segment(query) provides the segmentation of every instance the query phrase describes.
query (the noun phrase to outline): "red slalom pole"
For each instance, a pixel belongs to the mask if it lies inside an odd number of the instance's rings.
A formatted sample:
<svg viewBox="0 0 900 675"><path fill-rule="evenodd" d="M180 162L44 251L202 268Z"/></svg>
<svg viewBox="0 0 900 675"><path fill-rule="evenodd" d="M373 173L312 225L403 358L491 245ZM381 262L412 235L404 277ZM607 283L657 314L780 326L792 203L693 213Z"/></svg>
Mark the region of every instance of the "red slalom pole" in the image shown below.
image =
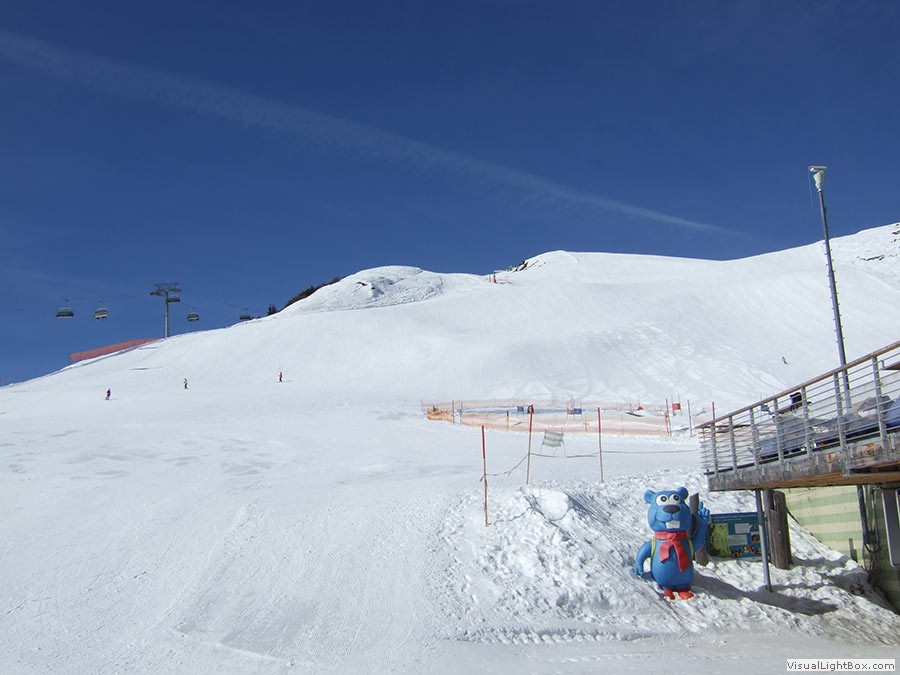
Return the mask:
<svg viewBox="0 0 900 675"><path fill-rule="evenodd" d="M528 452L527 458L526 479L526 485L529 484L530 476L531 446L532 448L532 433L533 421L534 407L532 403L529 407L529 429Z"/></svg>
<svg viewBox="0 0 900 675"><path fill-rule="evenodd" d="M485 427L482 425L481 429L482 433L483 466L484 496L484 504L485 526L486 528L488 525L488 487L486 469L486 455L485 432Z"/></svg>
<svg viewBox="0 0 900 675"><path fill-rule="evenodd" d="M598 450L600 466L600 472L601 482L604 482L604 476L602 456L602 431L601 412L601 408L598 407L597 411L598 415Z"/></svg>

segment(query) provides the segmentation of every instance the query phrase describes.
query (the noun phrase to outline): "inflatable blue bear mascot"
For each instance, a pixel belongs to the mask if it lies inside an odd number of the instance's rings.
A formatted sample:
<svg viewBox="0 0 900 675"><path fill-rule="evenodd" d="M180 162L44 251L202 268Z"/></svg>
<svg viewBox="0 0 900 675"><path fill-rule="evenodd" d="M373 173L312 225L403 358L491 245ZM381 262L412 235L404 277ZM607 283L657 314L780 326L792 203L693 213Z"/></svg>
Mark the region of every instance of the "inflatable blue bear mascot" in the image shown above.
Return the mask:
<svg viewBox="0 0 900 675"><path fill-rule="evenodd" d="M695 516L691 511L688 502L688 491L684 486L676 489L657 492L648 489L644 494L644 500L649 504L648 521L654 533L654 539L643 544L636 554L634 569L636 575L643 576L645 560L651 559L651 575L667 599L674 599L676 592L682 600L693 597L691 590L694 573L692 560L694 551L706 544L709 512L700 502Z"/></svg>

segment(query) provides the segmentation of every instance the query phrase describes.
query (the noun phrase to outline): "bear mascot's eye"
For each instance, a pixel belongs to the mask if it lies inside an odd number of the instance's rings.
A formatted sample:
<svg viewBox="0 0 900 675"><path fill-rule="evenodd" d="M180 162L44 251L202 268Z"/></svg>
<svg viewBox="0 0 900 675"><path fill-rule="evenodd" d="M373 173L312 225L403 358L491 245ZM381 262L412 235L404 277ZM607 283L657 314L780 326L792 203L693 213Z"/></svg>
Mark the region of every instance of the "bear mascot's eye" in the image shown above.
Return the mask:
<svg viewBox="0 0 900 675"><path fill-rule="evenodd" d="M659 505L665 504L668 500L668 497L665 495L659 495L656 500L656 503Z"/></svg>

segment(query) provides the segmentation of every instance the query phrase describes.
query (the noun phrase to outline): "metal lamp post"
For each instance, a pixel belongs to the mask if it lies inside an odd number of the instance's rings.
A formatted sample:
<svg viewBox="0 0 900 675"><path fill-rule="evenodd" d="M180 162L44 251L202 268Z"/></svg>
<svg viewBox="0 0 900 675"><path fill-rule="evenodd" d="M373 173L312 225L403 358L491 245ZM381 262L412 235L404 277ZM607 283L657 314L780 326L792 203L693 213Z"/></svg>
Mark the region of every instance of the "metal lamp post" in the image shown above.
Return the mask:
<svg viewBox="0 0 900 675"><path fill-rule="evenodd" d="M810 166L809 170L813 175L819 198L820 208L824 231L824 238L829 280L840 365L842 369L846 366L846 358L843 334L830 243L823 189L824 176L827 166ZM872 556L872 552L870 548L877 534L869 529L865 495L865 491L862 485L857 485L858 505L863 536L863 544ZM842 375L845 403L845 407L849 408L851 402L850 397L849 377L846 370L842 370Z"/></svg>
<svg viewBox="0 0 900 675"><path fill-rule="evenodd" d="M810 166L809 169L813 176L818 194L824 231L824 238L829 280L835 328L839 354L839 365L843 368L847 364L842 327L836 285L826 212L823 189L824 176L827 166Z"/></svg>

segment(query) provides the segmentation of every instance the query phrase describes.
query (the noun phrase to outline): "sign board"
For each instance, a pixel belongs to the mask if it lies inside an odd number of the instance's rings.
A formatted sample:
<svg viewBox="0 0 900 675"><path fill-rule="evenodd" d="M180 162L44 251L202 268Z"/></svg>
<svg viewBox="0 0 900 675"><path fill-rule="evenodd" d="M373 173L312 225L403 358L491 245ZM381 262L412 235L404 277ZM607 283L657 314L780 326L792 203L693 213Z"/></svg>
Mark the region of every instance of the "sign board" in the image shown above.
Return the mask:
<svg viewBox="0 0 900 675"><path fill-rule="evenodd" d="M724 558L756 558L762 556L759 526L756 512L740 512L736 513L711 514L710 518L707 549L712 556Z"/></svg>

